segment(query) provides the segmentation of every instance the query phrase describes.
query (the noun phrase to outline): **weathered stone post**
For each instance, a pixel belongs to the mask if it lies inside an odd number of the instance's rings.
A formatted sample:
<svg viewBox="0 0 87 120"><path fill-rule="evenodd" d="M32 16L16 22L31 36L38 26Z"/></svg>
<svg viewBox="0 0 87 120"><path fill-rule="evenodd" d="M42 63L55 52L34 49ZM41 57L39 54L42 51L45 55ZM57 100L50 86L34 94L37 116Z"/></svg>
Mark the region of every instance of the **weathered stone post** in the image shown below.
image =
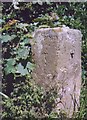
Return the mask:
<svg viewBox="0 0 87 120"><path fill-rule="evenodd" d="M36 82L37 83L42 86L46 89L50 89L52 87L58 87L58 97L56 100L57 104L55 109L57 110L55 111L64 110L67 114L67 116L71 117L73 114L74 111L75 113L78 109L79 105L79 101L81 84L81 43L82 35L80 31L75 29L71 29L67 27L59 27L57 28L47 28L43 29L43 28L36 31L35 34L34 38L36 42L32 49L33 53L33 58L36 64L36 67L32 74L33 78Z"/></svg>

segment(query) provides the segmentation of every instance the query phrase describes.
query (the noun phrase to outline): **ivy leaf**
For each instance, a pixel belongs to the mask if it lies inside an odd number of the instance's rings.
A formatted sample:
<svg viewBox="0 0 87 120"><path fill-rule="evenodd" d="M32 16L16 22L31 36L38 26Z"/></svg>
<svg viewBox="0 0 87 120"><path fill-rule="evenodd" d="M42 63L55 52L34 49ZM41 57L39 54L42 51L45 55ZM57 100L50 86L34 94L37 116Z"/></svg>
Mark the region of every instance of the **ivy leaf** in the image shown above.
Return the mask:
<svg viewBox="0 0 87 120"><path fill-rule="evenodd" d="M32 71L35 67L35 64L33 64L30 62L28 62L26 66L26 68Z"/></svg>
<svg viewBox="0 0 87 120"><path fill-rule="evenodd" d="M1 43L7 42L12 40L17 36L15 35L10 35L12 36L8 35L1 35L0 38Z"/></svg>
<svg viewBox="0 0 87 120"><path fill-rule="evenodd" d="M29 44L29 39L27 37L26 40L25 38L23 42L25 43L26 44L24 45Z"/></svg>
<svg viewBox="0 0 87 120"><path fill-rule="evenodd" d="M5 73L5 74L14 73L16 72L16 68L14 66L16 62L14 59L8 59L7 62L5 69L4 67Z"/></svg>
<svg viewBox="0 0 87 120"><path fill-rule="evenodd" d="M25 59L28 57L29 53L29 48L19 48L17 52L18 56L16 57L20 58Z"/></svg>
<svg viewBox="0 0 87 120"><path fill-rule="evenodd" d="M10 65L10 66L7 65L4 69L6 75L10 73L15 73L15 70L14 66Z"/></svg>
<svg viewBox="0 0 87 120"><path fill-rule="evenodd" d="M13 58L9 59L8 58L7 63L9 65L15 65L16 62L15 59L11 59Z"/></svg>
<svg viewBox="0 0 87 120"><path fill-rule="evenodd" d="M28 71L26 67L25 70L21 63L19 63L17 67L17 73L19 73L24 76L25 75L29 74L28 73Z"/></svg>
<svg viewBox="0 0 87 120"><path fill-rule="evenodd" d="M20 42L21 47L22 46L26 46L25 45L29 44L29 40L30 39L26 38L25 39L24 38L22 42Z"/></svg>
<svg viewBox="0 0 87 120"><path fill-rule="evenodd" d="M10 73L15 73L16 71L15 67L13 66L8 66L8 65L4 68L5 72L6 75Z"/></svg>

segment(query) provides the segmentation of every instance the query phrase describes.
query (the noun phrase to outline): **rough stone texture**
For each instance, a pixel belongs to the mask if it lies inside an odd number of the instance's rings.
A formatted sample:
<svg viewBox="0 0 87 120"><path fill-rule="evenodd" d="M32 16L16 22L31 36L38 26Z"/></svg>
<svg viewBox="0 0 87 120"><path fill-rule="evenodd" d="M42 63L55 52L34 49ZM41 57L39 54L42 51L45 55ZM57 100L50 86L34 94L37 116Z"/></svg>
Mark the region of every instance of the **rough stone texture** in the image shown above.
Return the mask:
<svg viewBox="0 0 87 120"><path fill-rule="evenodd" d="M71 29L67 27L59 27L57 28L50 28L40 29L35 32L35 34L34 38L36 42L32 49L33 53L33 58L36 64L36 67L32 74L33 78L36 82L37 83L45 88L46 90L51 88L54 87L54 88L57 87L58 89L58 98L55 100L57 105L56 106L56 111L63 110L66 112L69 117L71 117L74 111L76 112L79 106L79 100L81 84L81 40L82 36L80 31L75 29Z"/></svg>

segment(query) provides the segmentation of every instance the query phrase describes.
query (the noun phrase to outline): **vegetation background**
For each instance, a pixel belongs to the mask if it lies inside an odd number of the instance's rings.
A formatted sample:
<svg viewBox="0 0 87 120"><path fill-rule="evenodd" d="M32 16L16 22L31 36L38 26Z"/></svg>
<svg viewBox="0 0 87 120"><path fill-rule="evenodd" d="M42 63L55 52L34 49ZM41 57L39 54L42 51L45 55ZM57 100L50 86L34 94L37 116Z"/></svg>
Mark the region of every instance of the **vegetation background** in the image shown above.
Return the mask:
<svg viewBox="0 0 87 120"><path fill-rule="evenodd" d="M64 119L65 115L65 113L60 113L59 115L53 111L54 106L54 100L57 94L55 88L50 91L45 91L40 87L36 85L32 78L31 73L35 66L34 62L32 58L32 53L31 48L34 43L33 38L34 31L39 28L52 27L56 27L65 25L71 28L82 30L81 31L83 35L82 40L82 72L82 85L80 101L80 106L79 110L77 114L73 115L73 118L83 119L87 119L87 2L82 3L74 2L76 3L64 2L57 2L59 3L49 2L32 2L26 3L20 2L16 7L16 5L9 2L7 3L1 3L2 5L2 19L0 19L0 24L2 24L2 28L0 28L0 30L2 34L0 38L2 45L2 64L3 70L2 68L3 73L2 90L3 95L2 104L3 109L2 110L2 120L33 120L36 118L48 118L49 120L55 118Z"/></svg>

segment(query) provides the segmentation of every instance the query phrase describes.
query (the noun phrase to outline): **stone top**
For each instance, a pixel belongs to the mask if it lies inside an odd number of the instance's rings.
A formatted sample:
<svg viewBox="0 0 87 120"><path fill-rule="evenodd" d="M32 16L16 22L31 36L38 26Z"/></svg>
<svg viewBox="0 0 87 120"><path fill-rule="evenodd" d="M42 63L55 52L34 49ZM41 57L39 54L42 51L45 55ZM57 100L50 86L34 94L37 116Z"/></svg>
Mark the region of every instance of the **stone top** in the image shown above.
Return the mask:
<svg viewBox="0 0 87 120"><path fill-rule="evenodd" d="M62 32L75 31L76 33L76 31L80 33L81 33L81 31L77 29L72 29L66 26L62 26L64 27L60 27L50 28L41 28L36 30L35 33L37 32L41 32L45 31L46 32L50 30L53 30L55 32Z"/></svg>

